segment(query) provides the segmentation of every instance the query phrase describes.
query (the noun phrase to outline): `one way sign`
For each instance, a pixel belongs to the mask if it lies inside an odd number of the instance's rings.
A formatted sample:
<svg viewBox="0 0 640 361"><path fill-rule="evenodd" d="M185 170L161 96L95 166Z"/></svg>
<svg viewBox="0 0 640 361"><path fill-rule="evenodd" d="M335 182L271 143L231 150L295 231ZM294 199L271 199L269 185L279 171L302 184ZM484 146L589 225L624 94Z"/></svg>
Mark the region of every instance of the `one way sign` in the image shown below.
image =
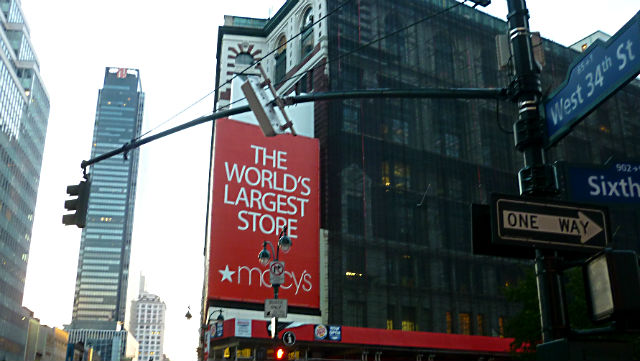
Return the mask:
<svg viewBox="0 0 640 361"><path fill-rule="evenodd" d="M492 217L493 243L553 249L567 249L592 252L602 249L609 243L609 233L608 216L606 208L589 205L570 204L570 203L541 200L495 194L492 201Z"/></svg>

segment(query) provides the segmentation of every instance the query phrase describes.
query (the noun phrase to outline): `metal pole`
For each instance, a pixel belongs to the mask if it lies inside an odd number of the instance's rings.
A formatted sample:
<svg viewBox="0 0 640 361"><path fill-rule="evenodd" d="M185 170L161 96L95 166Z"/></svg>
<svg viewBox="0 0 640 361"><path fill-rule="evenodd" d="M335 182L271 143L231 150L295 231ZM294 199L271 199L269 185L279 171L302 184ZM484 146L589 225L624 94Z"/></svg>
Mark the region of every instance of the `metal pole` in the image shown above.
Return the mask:
<svg viewBox="0 0 640 361"><path fill-rule="evenodd" d="M373 89L317 93L281 98L277 98L283 106L323 100L369 98L407 98L474 99L507 99L507 89L490 88L486 89L470 88L461 88L439 89L429 88L427 89ZM200 124L222 118L251 111L247 104L230 109L216 112L207 116L203 116L160 133L126 143L121 147L82 162L81 166L86 172L86 168L98 162L129 151L153 141Z"/></svg>
<svg viewBox="0 0 640 361"><path fill-rule="evenodd" d="M515 73L513 85L515 93L514 100L517 104L518 112L518 120L513 124L515 146L523 155L524 166L518 173L520 195L543 197L555 194L557 190L553 168L547 163L543 146L544 134L544 125L539 112L541 93L540 68L534 59L528 22L529 14L524 0L507 0L509 37ZM564 286L562 280L562 271L557 267L558 261L557 254L536 250L536 275L538 290L543 343L568 335L568 319L566 309Z"/></svg>
<svg viewBox="0 0 640 361"><path fill-rule="evenodd" d="M278 318L279 317L275 316L275 322L273 335L273 339L277 339L278 335ZM278 299L279 288L280 284L272 284L272 285L274 292L274 299ZM277 244L275 259L276 262L280 261L279 260L279 244Z"/></svg>

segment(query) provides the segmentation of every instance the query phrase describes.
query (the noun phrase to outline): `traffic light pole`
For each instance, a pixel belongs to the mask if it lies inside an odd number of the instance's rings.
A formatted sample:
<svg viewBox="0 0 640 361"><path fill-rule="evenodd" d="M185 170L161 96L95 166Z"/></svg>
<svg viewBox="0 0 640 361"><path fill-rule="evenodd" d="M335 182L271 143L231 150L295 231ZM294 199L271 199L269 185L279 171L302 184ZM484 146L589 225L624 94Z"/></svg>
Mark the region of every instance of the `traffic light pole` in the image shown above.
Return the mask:
<svg viewBox="0 0 640 361"><path fill-rule="evenodd" d="M282 98L283 105L288 105L325 100L337 100L367 98L420 98L443 99L494 99L503 100L507 98L507 90L502 88L452 88L446 89L426 88L424 89L369 89L361 90L323 92ZM233 108L212 113L192 120L162 132L143 138L132 140L121 147L87 160L81 161L81 167L85 170L89 166L117 155L126 153L143 145L194 126L218 119L252 111L248 105L241 105Z"/></svg>
<svg viewBox="0 0 640 361"><path fill-rule="evenodd" d="M554 170L547 162L543 146L544 134L544 124L539 111L541 96L540 68L534 59L528 21L529 14L524 0L507 0L508 8L507 16L512 58L515 72L515 78L512 84L514 96L512 100L517 103L518 117L513 126L516 149L523 154L524 166L518 174L520 194L526 196L546 197L557 193ZM542 251L537 248L535 266L540 308L543 343L565 337L569 334L569 327L562 273L557 256L557 252Z"/></svg>

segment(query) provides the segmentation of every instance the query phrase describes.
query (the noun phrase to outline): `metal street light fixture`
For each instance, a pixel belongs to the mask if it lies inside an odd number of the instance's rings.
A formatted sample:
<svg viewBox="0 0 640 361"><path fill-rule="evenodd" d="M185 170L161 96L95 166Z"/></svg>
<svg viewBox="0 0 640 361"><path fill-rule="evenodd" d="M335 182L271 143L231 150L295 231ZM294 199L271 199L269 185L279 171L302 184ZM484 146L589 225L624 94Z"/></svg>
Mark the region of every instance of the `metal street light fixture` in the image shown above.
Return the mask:
<svg viewBox="0 0 640 361"><path fill-rule="evenodd" d="M284 226L278 237L278 243L275 252L272 243L269 241L263 241L263 248L259 253L259 261L264 267L270 264L272 258L272 254L275 253L274 264L270 268L270 282L274 291L274 299L277 300L278 296L279 288L284 276L284 263L279 264L279 253L282 248L282 253L286 253L292 248L292 242L290 238L287 234L287 226ZM277 334L276 330L278 322L278 317L276 316L272 318L272 337L275 338ZM266 300L265 303L265 314L267 314L266 308ZM267 248L268 245L271 250L271 253ZM285 311L286 309L286 300L282 300L285 302Z"/></svg>
<svg viewBox="0 0 640 361"><path fill-rule="evenodd" d="M259 256L259 260L260 264L264 266L268 265L271 259L271 253L266 249L267 245L269 245L270 246L273 252L273 247L270 242L266 241L264 241L263 245L263 249L260 251Z"/></svg>
<svg viewBox="0 0 640 361"><path fill-rule="evenodd" d="M286 233L287 227L285 226L282 231L279 239L278 244L279 248L282 249L283 253L288 253L292 246L292 242L290 238L291 237L288 237Z"/></svg>
<svg viewBox="0 0 640 361"><path fill-rule="evenodd" d="M219 310L211 310L208 319L207 324L211 325L212 317L217 311L219 313L218 316L215 321L215 325L220 325L224 323L224 318L222 315L223 310L221 309L217 309Z"/></svg>
<svg viewBox="0 0 640 361"><path fill-rule="evenodd" d="M287 226L284 226L282 230L279 235L279 238L275 252L275 256L274 261L279 261L279 253L281 249L283 253L288 253L292 246L292 240L288 237L287 232ZM274 251L273 244L269 241L263 241L263 249L259 253L259 262L264 266L268 265L271 260L271 255ZM271 254L267 248L267 244L271 250Z"/></svg>

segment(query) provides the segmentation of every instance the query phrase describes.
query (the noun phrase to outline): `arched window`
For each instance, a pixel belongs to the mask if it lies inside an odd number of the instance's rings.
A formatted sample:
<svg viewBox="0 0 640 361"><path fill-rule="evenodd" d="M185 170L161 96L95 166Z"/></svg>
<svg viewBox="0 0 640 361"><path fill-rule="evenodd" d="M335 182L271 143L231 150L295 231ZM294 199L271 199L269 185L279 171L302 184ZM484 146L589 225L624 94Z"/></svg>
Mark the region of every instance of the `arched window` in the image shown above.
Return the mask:
<svg viewBox="0 0 640 361"><path fill-rule="evenodd" d="M286 72L286 45L287 41L285 36L283 34L278 41L278 46L275 57L276 62L275 71L275 82L279 82L285 78Z"/></svg>
<svg viewBox="0 0 640 361"><path fill-rule="evenodd" d="M252 64L254 60L253 56L248 53L241 53L236 56L235 60L235 64L237 65L241 65L248 66Z"/></svg>
<svg viewBox="0 0 640 361"><path fill-rule="evenodd" d="M390 36L385 37L385 46L387 50L393 58L397 59L401 62L405 60L406 54L406 46L405 31L397 31L402 28L402 24L396 15L390 15L385 18L384 24L385 28L385 34Z"/></svg>
<svg viewBox="0 0 640 361"><path fill-rule="evenodd" d="M311 6L304 13L301 28L301 60L305 58L309 54L313 51L314 44L313 33L313 16Z"/></svg>

